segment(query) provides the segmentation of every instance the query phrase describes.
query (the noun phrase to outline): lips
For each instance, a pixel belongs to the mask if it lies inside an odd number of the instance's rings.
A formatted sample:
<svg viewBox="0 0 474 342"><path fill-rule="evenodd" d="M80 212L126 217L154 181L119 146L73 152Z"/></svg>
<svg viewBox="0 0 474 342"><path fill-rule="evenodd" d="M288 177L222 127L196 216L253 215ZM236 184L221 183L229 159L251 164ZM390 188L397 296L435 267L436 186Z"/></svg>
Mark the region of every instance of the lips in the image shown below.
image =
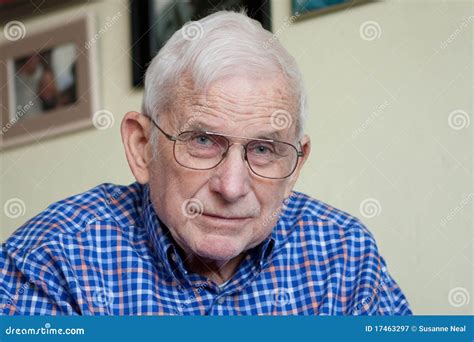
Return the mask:
<svg viewBox="0 0 474 342"><path fill-rule="evenodd" d="M205 216L210 218L217 219L233 221L245 220L251 218L247 216L225 216L208 213L203 213L202 216Z"/></svg>

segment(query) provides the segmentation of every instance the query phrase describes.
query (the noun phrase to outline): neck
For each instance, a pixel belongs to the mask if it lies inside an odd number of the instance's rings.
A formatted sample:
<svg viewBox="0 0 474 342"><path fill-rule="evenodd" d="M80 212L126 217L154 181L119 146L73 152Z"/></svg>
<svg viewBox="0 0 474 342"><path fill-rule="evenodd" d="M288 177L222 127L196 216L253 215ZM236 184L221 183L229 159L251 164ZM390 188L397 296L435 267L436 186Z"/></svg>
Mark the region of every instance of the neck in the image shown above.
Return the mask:
<svg viewBox="0 0 474 342"><path fill-rule="evenodd" d="M193 272L205 277L219 285L224 283L232 277L235 273L240 263L246 254L243 253L230 260L226 261L219 261L203 258L196 255L192 255L186 259L186 266Z"/></svg>

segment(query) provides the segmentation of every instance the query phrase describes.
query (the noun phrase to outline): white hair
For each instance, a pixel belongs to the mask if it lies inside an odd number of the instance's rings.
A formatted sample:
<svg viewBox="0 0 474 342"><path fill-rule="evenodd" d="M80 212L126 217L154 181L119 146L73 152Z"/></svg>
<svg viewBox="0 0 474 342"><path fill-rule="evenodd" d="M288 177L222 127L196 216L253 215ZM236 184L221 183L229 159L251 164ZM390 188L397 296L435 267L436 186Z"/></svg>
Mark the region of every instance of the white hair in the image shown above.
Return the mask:
<svg viewBox="0 0 474 342"><path fill-rule="evenodd" d="M305 119L307 115L307 106L306 93L300 72L294 59L280 43L275 35L264 29L259 22L248 17L245 12L219 11L197 21L187 23L180 30L176 31L150 63L145 76L145 86L142 107L142 113L159 122L159 115L172 106L179 81L185 75L189 75L195 88L203 92L214 82L223 77L246 71L259 75L269 75L276 73L283 75L287 83L287 89L297 102L296 125L297 138L302 138ZM157 129L151 137L153 145L156 141Z"/></svg>

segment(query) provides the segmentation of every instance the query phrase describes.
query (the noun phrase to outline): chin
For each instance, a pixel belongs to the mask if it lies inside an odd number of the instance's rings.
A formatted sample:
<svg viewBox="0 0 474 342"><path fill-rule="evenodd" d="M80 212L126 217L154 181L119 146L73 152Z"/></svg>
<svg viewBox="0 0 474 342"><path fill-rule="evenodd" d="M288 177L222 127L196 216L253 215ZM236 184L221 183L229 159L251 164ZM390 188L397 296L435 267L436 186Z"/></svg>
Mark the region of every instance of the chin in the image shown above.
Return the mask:
<svg viewBox="0 0 474 342"><path fill-rule="evenodd" d="M236 257L244 251L244 246L240 241L236 241L236 237L229 237L212 235L204 237L194 245L194 253L204 258L219 261L223 261L230 260Z"/></svg>

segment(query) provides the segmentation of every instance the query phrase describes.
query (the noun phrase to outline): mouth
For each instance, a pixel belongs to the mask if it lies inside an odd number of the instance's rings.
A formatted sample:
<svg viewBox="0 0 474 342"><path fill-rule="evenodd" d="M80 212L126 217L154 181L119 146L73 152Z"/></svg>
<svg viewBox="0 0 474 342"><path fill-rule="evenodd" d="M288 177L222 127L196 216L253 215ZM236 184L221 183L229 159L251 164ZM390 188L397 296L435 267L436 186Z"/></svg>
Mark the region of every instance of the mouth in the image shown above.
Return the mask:
<svg viewBox="0 0 474 342"><path fill-rule="evenodd" d="M208 213L203 213L202 216L209 219L216 220L231 222L242 222L246 220L251 219L251 217L247 216L224 216Z"/></svg>

